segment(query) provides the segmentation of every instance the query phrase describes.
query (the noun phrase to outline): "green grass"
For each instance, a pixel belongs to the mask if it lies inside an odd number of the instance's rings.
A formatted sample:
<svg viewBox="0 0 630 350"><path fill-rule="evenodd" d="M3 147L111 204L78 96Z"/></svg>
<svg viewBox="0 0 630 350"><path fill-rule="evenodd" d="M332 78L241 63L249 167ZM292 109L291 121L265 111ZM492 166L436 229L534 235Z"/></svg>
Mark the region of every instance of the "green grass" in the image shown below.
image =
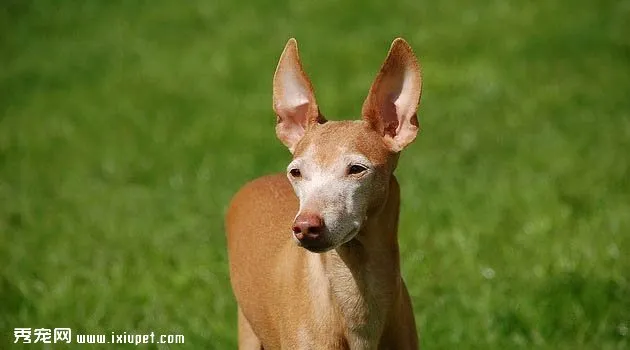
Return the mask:
<svg viewBox="0 0 630 350"><path fill-rule="evenodd" d="M397 1L337 2L257 1L31 1L7 0L0 8L0 348L12 347L14 327L71 327L78 333L147 332L185 334L187 348L235 349L235 304L230 290L222 217L230 197L246 180L285 168L290 155L275 138L271 105L271 78L284 43L291 35L299 39L302 58L315 86L319 104L328 118L358 117L361 104L394 36L405 36L419 55L424 69L424 93L419 117L424 131L404 154L397 172L404 193L399 235L404 269L424 349L625 349L630 347L630 163L630 6L627 1Z"/></svg>

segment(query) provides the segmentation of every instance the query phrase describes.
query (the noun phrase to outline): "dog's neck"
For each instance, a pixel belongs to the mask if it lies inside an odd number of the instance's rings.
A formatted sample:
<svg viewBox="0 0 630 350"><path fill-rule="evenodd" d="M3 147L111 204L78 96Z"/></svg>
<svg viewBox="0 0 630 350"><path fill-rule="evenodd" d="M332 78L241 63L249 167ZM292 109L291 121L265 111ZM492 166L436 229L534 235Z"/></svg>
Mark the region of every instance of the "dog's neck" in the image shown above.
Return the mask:
<svg viewBox="0 0 630 350"><path fill-rule="evenodd" d="M399 189L396 180L392 177L386 202L377 212L367 218L356 238L334 250L321 256L322 262L329 286L332 300L342 317L350 334L346 335L350 342L372 344L377 343L373 337L379 337L393 305L398 302L401 285L399 251L397 239L397 232L399 208Z"/></svg>

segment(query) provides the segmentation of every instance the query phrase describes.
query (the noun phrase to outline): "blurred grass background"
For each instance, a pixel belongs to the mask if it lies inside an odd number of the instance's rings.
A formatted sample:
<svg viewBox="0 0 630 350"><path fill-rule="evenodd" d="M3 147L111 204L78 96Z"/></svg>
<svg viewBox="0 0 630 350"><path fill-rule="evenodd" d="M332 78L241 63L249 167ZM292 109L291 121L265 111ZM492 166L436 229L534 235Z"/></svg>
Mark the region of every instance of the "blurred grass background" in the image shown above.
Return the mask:
<svg viewBox="0 0 630 350"><path fill-rule="evenodd" d="M404 193L399 236L405 273L424 349L627 349L630 345L630 83L630 1L497 1L280 1L103 1L5 0L0 7L0 262L0 349L12 346L14 327L71 327L78 333L147 332L185 334L187 348L236 349L235 306L229 285L222 217L231 195L247 181L262 174L284 170L290 155L275 138L270 79L286 39L296 36L304 63L313 81L323 113L331 119L355 117L394 36L405 36L420 57L424 71L424 93L419 117L424 131L404 154L397 173Z"/></svg>

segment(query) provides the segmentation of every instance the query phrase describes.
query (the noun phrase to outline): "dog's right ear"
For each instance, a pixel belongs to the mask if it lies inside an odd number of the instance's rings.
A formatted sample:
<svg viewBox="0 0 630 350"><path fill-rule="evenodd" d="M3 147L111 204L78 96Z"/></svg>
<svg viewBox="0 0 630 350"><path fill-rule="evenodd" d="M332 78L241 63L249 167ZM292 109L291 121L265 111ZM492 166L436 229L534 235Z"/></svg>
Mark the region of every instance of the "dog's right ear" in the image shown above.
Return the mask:
<svg viewBox="0 0 630 350"><path fill-rule="evenodd" d="M368 96L364 103L362 111L363 118L376 130L383 135L385 142L392 151L399 152L414 140L419 130L417 115L418 104L421 96L422 84L420 65L409 44L403 38L398 38L393 41L387 57L370 89Z"/></svg>
<svg viewBox="0 0 630 350"><path fill-rule="evenodd" d="M311 82L303 69L298 53L297 42L293 37L287 43L281 56L273 80L273 107L277 116L276 135L289 149L293 153L295 147L306 131L313 124L326 122L324 118L320 115Z"/></svg>

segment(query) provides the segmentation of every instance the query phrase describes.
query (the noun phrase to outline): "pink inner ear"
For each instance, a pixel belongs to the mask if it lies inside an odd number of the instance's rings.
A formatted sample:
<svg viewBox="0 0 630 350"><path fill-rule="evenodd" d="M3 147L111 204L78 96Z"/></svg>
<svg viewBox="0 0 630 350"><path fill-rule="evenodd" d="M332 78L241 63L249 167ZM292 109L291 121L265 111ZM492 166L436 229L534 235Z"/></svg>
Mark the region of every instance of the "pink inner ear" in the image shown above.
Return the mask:
<svg viewBox="0 0 630 350"><path fill-rule="evenodd" d="M291 150L297 142L301 139L305 132L308 121L307 116L309 108L308 102L300 105L288 107L280 107L277 109L278 115L276 129L278 138Z"/></svg>
<svg viewBox="0 0 630 350"><path fill-rule="evenodd" d="M309 103L306 101L301 104L290 107L292 108L287 108L285 113L287 119L285 122L298 126L303 130L305 129L308 122Z"/></svg>
<svg viewBox="0 0 630 350"><path fill-rule="evenodd" d="M397 116L395 103L387 101L381 104L381 112L383 127L383 133L394 137L396 134L400 123Z"/></svg>

